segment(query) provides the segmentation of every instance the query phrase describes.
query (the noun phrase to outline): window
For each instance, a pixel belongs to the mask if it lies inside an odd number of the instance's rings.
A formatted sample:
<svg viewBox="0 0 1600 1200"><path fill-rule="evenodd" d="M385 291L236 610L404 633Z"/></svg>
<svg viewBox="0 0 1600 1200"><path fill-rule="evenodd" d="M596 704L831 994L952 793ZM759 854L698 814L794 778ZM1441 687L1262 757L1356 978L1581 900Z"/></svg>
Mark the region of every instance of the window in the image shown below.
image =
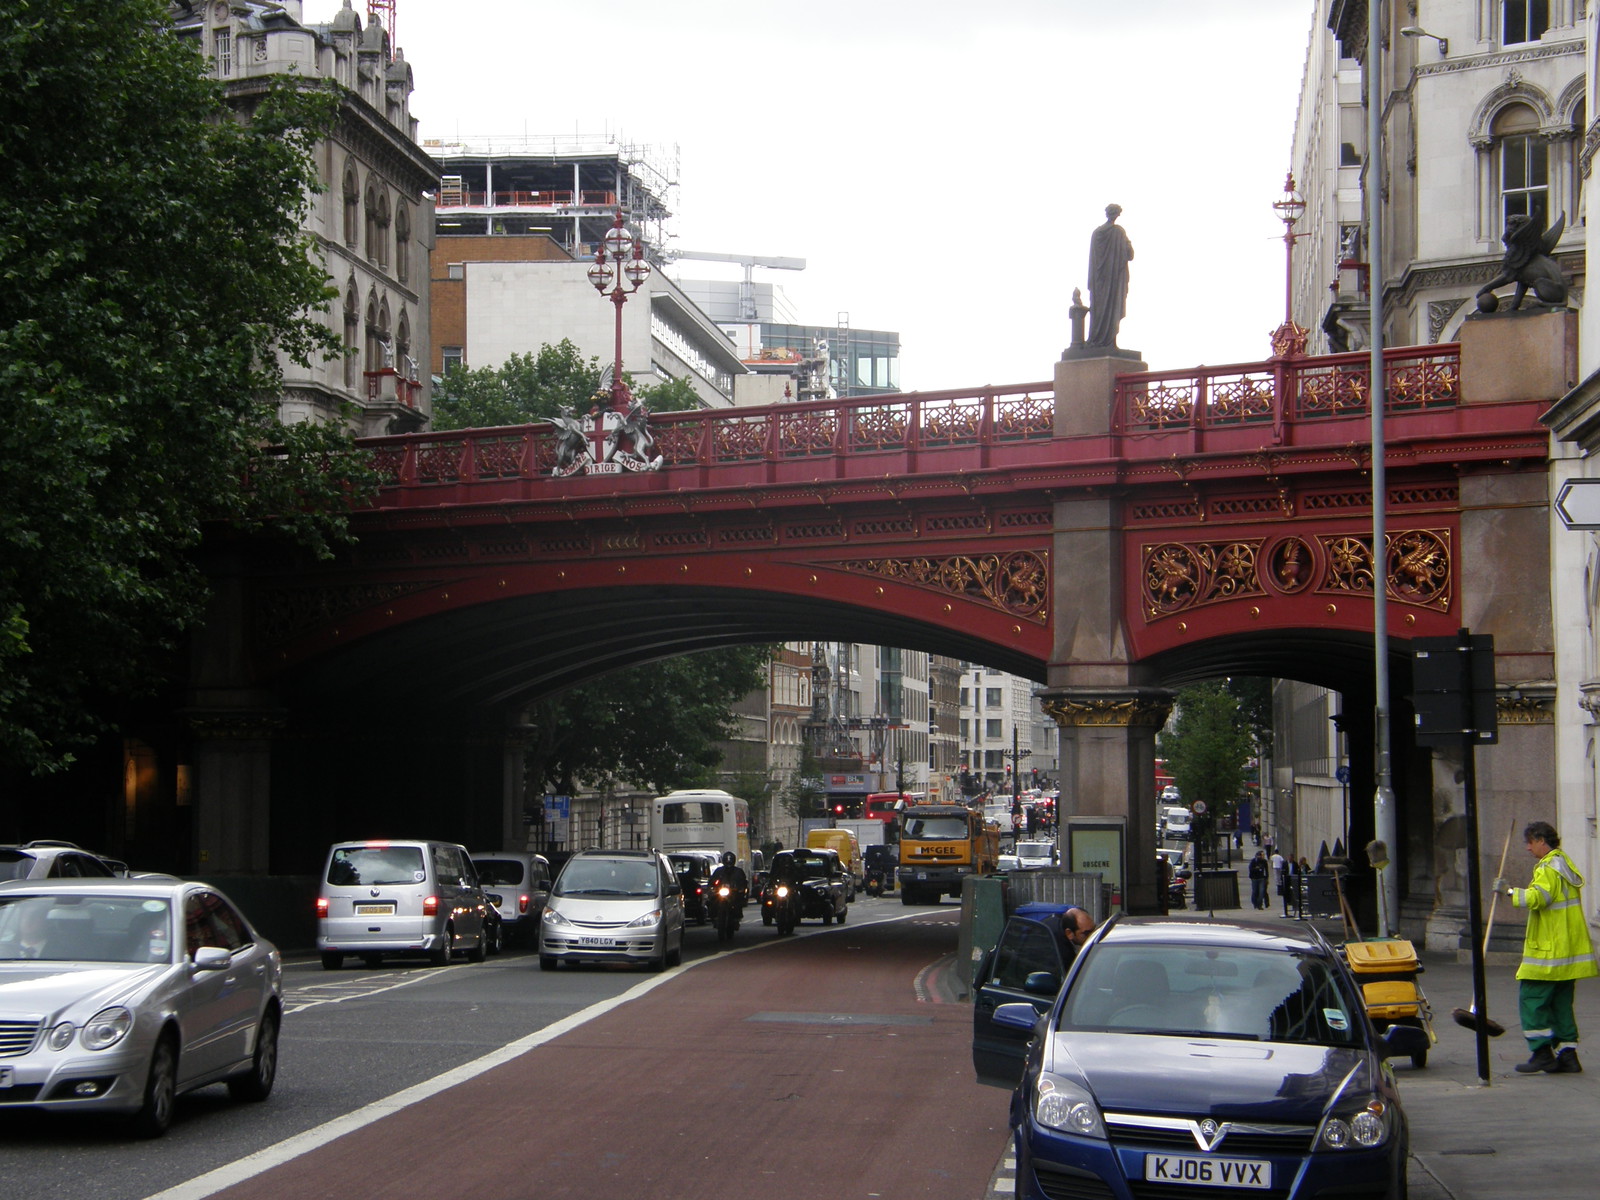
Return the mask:
<svg viewBox="0 0 1600 1200"><path fill-rule="evenodd" d="M985 739L998 740L1004 737L1003 726L1003 721L1000 719L989 719L985 721Z"/></svg>
<svg viewBox="0 0 1600 1200"><path fill-rule="evenodd" d="M460 262L448 263L447 272L447 278L450 280L464 280L465 272L465 264Z"/></svg>
<svg viewBox="0 0 1600 1200"><path fill-rule="evenodd" d="M230 30L215 30L213 34L213 51L218 77L225 78L231 76L233 69L233 52L231 34Z"/></svg>
<svg viewBox="0 0 1600 1200"><path fill-rule="evenodd" d="M1001 688L987 688L985 692L985 707L994 708L1002 707L1003 702L1003 692Z"/></svg>
<svg viewBox="0 0 1600 1200"><path fill-rule="evenodd" d="M355 246L357 241L360 201L359 181L354 166L347 166L343 180L344 239L347 246Z"/></svg>
<svg viewBox="0 0 1600 1200"><path fill-rule="evenodd" d="M344 309L344 384L352 388L356 384L357 355L360 319L360 308L355 279L352 274L347 285Z"/></svg>
<svg viewBox="0 0 1600 1200"><path fill-rule="evenodd" d="M1502 45L1510 45L1538 41L1549 27L1549 0L1502 0Z"/></svg>
<svg viewBox="0 0 1600 1200"><path fill-rule="evenodd" d="M411 220L408 205L401 204L397 206L395 217L395 258L396 278L401 283L409 283L411 247Z"/></svg>
<svg viewBox="0 0 1600 1200"><path fill-rule="evenodd" d="M455 345L441 347L441 373L447 372L453 369L461 369L464 365L464 358L463 347Z"/></svg>
<svg viewBox="0 0 1600 1200"><path fill-rule="evenodd" d="M1501 229L1505 227L1512 217L1537 215L1548 219L1549 165L1549 144L1538 136L1538 119L1533 110L1525 105L1511 105L1496 116L1492 126L1498 158L1498 180L1501 197Z"/></svg>

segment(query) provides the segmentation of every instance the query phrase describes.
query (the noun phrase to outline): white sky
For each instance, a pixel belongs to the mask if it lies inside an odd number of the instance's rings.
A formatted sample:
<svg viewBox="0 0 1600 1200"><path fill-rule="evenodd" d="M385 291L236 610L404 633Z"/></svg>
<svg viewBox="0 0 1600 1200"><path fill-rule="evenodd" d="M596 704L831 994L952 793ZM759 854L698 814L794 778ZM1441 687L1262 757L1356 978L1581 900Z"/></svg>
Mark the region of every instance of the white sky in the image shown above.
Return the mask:
<svg viewBox="0 0 1600 1200"><path fill-rule="evenodd" d="M756 270L756 280L781 285L804 323L832 326L843 311L852 326L900 332L902 387L926 390L1048 380L1070 334L1067 310L1075 286L1086 295L1088 237L1114 201L1136 252L1119 346L1140 351L1153 370L1266 359L1269 333L1284 319L1284 229L1273 210L1289 167L1297 100L1316 0L584 0L397 0L398 43L415 72L412 106L423 138L608 133L631 142L678 147L681 163L673 226L678 249L806 258L805 272ZM739 267L680 261L678 275L738 279ZM328 21L343 0L303 0L306 22Z"/></svg>

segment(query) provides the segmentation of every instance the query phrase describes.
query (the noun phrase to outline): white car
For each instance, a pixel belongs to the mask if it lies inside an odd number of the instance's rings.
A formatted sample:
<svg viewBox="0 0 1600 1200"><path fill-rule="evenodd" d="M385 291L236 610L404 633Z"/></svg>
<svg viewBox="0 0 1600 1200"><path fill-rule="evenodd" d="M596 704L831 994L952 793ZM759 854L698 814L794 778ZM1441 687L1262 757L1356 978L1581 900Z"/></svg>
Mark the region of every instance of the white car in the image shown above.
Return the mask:
<svg viewBox="0 0 1600 1200"><path fill-rule="evenodd" d="M223 1081L236 1099L259 1101L271 1094L277 1073L282 971L280 955L218 890L171 878L14 882L0 888L0 1107L125 1114L139 1136L160 1137L172 1122L177 1094Z"/></svg>
<svg viewBox="0 0 1600 1200"><path fill-rule="evenodd" d="M1057 861L1055 843L1048 841L1027 841L1017 843L1012 853L999 855L998 868L1004 871L1011 871L1037 869L1047 869L1055 866Z"/></svg>

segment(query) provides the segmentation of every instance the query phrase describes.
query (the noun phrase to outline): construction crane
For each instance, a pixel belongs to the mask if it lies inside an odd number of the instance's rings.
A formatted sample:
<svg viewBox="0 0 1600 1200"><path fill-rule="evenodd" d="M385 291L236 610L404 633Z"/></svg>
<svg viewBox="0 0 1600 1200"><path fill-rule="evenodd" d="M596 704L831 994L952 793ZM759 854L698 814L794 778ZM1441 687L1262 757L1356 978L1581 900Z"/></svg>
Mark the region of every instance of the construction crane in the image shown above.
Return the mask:
<svg viewBox="0 0 1600 1200"><path fill-rule="evenodd" d="M739 300L740 320L755 323L758 319L753 290L753 268L757 266L785 270L805 270L807 260L799 258L759 256L684 250L672 250L665 256L669 262L677 259L737 263L743 267L743 277L740 287Z"/></svg>
<svg viewBox="0 0 1600 1200"><path fill-rule="evenodd" d="M397 0L368 0L368 16L369 22L381 19L382 27L388 32L391 50L397 45L395 21Z"/></svg>

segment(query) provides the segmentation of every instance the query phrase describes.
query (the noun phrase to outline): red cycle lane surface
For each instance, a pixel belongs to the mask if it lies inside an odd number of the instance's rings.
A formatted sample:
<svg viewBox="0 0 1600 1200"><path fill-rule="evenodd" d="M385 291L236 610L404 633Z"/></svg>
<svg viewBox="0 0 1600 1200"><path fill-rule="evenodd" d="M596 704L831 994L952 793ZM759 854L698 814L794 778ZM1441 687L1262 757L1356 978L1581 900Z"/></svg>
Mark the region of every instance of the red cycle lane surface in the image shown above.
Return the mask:
<svg viewBox="0 0 1600 1200"><path fill-rule="evenodd" d="M970 1005L918 1000L917 976L955 949L954 909L918 919L849 927L716 958L519 1058L219 1193L222 1200L363 1200L462 1197L472 1200L552 1200L558 1198L762 1196L780 1200L980 1200L1005 1142L1006 1094L973 1081Z"/></svg>

